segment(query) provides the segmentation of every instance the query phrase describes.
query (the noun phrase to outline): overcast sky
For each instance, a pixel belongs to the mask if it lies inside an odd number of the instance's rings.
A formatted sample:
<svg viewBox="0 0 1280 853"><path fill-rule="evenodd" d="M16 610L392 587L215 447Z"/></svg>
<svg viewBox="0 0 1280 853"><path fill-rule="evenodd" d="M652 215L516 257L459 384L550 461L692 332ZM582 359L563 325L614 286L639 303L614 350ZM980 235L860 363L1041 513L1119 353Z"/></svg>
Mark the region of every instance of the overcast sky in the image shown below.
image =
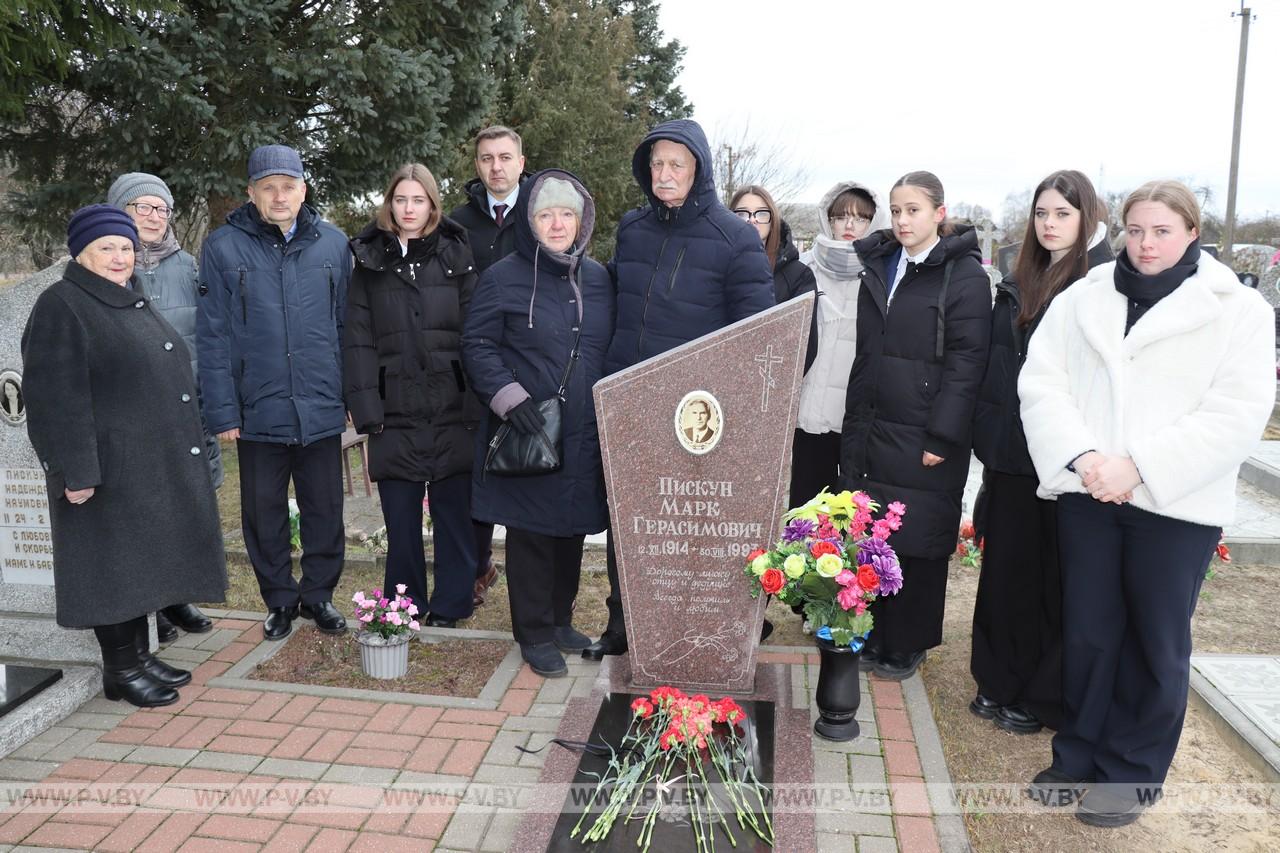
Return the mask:
<svg viewBox="0 0 1280 853"><path fill-rule="evenodd" d="M687 46L680 83L713 143L735 140L748 122L753 136L781 147L808 173L807 186L791 200L815 202L836 180L861 180L883 193L903 172L926 168L941 177L950 203L980 204L1000 214L1006 194L1030 189L1055 168L1080 168L1104 191L1126 191L1151 178L1174 177L1213 188L1216 212L1225 212L1240 23L1229 0L983 0L835 0L664 0L661 20L666 34ZM1280 0L1255 0L1250 34L1237 211L1244 217L1280 212Z"/></svg>

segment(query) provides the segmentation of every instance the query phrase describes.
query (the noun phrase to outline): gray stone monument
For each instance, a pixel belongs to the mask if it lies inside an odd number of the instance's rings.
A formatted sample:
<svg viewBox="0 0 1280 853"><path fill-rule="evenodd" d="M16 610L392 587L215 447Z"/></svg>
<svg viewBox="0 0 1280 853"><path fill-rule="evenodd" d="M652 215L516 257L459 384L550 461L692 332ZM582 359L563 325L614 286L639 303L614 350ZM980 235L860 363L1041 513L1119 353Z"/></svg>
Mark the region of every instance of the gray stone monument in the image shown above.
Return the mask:
<svg viewBox="0 0 1280 853"><path fill-rule="evenodd" d="M66 630L56 625L52 552L44 472L27 437L21 382L22 373L21 336L35 300L46 287L60 279L64 265L59 263L0 291L0 715L0 757L72 711L101 688L96 667L101 657L92 631ZM31 665L64 670L64 678L34 700L27 702L37 685L48 686L48 679L34 676Z"/></svg>
<svg viewBox="0 0 1280 853"><path fill-rule="evenodd" d="M743 570L747 554L776 540L789 482L791 451L814 297L806 295L744 320L601 380L594 388L622 598L627 621L631 683L638 688L670 684L705 691L751 692L755 676L755 657L766 597L752 598Z"/></svg>

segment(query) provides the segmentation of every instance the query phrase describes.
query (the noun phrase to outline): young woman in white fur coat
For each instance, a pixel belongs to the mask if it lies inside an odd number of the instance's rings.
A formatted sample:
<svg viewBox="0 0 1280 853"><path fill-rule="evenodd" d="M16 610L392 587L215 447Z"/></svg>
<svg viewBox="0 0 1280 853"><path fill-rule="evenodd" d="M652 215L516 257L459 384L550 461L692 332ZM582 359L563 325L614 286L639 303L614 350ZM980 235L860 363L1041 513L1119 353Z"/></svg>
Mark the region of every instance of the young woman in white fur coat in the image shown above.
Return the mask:
<svg viewBox="0 0 1280 853"><path fill-rule="evenodd" d="M890 227L888 211L870 188L850 180L834 185L820 201L820 232L811 249L802 254L799 260L813 270L817 285L816 322L817 345L815 358L804 376L794 441L790 497L793 507L807 501L824 488L837 488L841 435L850 372L855 354L857 307L863 265L852 243L874 231Z"/></svg>
<svg viewBox="0 0 1280 853"><path fill-rule="evenodd" d="M1124 203L1125 249L1115 263L1098 267L1055 299L1035 335L1018 384L1025 433L1044 497L1057 496L1063 588L1064 720L1053 741L1053 763L1033 780L1031 794L1055 805L1078 801L1076 817L1096 827L1131 824L1159 795L1181 733L1189 688L1190 623L1204 575L1224 524L1233 520L1238 469L1259 440L1274 404L1274 314L1262 297L1198 247L1200 214L1193 194L1179 182L1155 181L1140 187Z"/></svg>

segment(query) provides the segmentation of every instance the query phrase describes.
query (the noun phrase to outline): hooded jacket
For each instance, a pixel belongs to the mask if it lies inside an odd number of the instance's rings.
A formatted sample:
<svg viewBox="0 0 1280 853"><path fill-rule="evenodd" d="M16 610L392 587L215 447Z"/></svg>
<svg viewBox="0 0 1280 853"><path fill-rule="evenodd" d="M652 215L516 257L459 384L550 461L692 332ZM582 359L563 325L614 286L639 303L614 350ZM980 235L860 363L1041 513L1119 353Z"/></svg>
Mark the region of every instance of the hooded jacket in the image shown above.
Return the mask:
<svg viewBox="0 0 1280 853"><path fill-rule="evenodd" d="M239 427L243 439L267 443L308 444L344 432L346 415L341 380L341 333L351 261L347 238L306 203L301 206L293 239L286 242L279 228L263 221L251 202L230 213L226 223L206 239L200 260L200 300L197 322L199 377L205 423L213 435Z"/></svg>
<svg viewBox="0 0 1280 853"><path fill-rule="evenodd" d="M969 469L973 410L988 354L991 318L989 277L981 266L975 230L963 225L940 240L921 264L910 263L890 302L886 294L903 248L891 231L879 231L854 243L864 264L858 309L857 352L849 380L841 444L841 477L846 488L866 490L881 505L900 500L908 507L901 530L894 534L894 545L899 554L924 558L942 558L954 550L960 520L961 500ZM929 468L921 463L925 450L945 460Z"/></svg>
<svg viewBox="0 0 1280 853"><path fill-rule="evenodd" d="M1239 466L1256 447L1274 405L1274 313L1260 293L1240 283L1233 271L1203 252L1194 273L1147 311L1125 335L1128 299L1114 287L1115 262L1098 266L1054 299L1035 333L1018 381L1022 419L1042 498L1085 491L1080 476L1064 467L1087 450L1132 458L1143 481L1133 491L1132 505L1160 515L1204 525L1222 526L1233 522Z"/></svg>
<svg viewBox="0 0 1280 853"><path fill-rule="evenodd" d="M511 211L506 211L501 229L489 213L487 189L479 177L469 180L465 186L467 201L452 211L448 216L467 230L477 274L483 273L489 266L510 254L515 249L515 234L512 224ZM529 173L522 173L519 179L520 193L524 192L524 184L529 177Z"/></svg>
<svg viewBox="0 0 1280 853"><path fill-rule="evenodd" d="M481 408L466 384L461 359L461 330L477 279L465 229L445 216L429 236L408 241L408 254L403 256L398 238L372 223L350 242L355 261L346 308L343 349L345 398L357 431L369 434L370 475L373 480L435 481L470 470Z"/></svg>
<svg viewBox="0 0 1280 853"><path fill-rule="evenodd" d="M819 235L813 247L800 257L814 273L818 295L815 307L817 340L816 355L804 378L796 428L815 435L841 431L850 372L855 354L858 298L863 265L852 243L833 238L830 223L826 215L837 197L848 190L857 189L867 193L875 204L875 213L866 233L887 229L890 224L887 208L870 188L854 181L836 183L823 197L819 206Z"/></svg>
<svg viewBox="0 0 1280 853"><path fill-rule="evenodd" d="M993 308L990 352L975 411L973 450L985 467L1004 474L1034 477L1035 471L1027 446L1020 415L1017 382L1032 335L1052 300L1046 304L1030 326L1024 329L1018 323L1021 301L1018 283L1012 277L1003 279L997 286ZM1106 223L1099 223L1099 227L1090 243L1086 258L1088 269L1109 262L1115 258L1106 237Z"/></svg>
<svg viewBox="0 0 1280 853"><path fill-rule="evenodd" d="M566 537L602 531L608 522L598 434L591 388L604 374L605 353L613 332L615 304L613 290L605 268L585 255L595 221L595 203L575 175L554 168L537 173L524 184L512 214L516 251L489 268L482 276L465 322L462 340L464 365L474 391L488 407L481 436L491 437L507 412L529 398L540 402L556 395L580 330L578 358L573 367L562 406L562 468L549 474L515 477L484 473L487 440L476 441L472 509L475 519L551 536ZM529 207L547 176L569 181L585 201L577 239L567 253L553 253L535 239Z"/></svg>
<svg viewBox="0 0 1280 853"><path fill-rule="evenodd" d="M775 305L773 276L756 229L733 214L717 199L709 144L700 126L692 120L676 120L656 126L636 149L632 164L633 176L647 197L649 206L626 213L618 226L616 250L608 268L617 288L618 324L606 363L607 373L615 372ZM685 145L693 154L697 166L693 184L682 206L670 209L653 194L649 163L651 149L658 140L669 140Z"/></svg>

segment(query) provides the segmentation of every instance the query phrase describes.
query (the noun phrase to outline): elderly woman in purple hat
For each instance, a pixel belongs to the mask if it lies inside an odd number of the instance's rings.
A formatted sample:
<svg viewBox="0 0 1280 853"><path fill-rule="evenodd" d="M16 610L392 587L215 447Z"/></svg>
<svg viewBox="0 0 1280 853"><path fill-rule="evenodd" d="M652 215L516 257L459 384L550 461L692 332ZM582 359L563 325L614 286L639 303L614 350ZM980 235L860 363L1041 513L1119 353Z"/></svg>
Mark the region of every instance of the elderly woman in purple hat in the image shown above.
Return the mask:
<svg viewBox="0 0 1280 853"><path fill-rule="evenodd" d="M101 203L77 210L67 226L71 258L61 279L39 295L22 338L28 434L46 474L52 536L57 623L66 628L93 628L103 655L103 691L109 700L123 699L141 708L176 703L177 688L191 681L190 673L167 665L148 653L146 614L191 600L222 601L227 584L218 512L210 478L188 349L182 338L131 285L139 232L127 212Z"/></svg>

